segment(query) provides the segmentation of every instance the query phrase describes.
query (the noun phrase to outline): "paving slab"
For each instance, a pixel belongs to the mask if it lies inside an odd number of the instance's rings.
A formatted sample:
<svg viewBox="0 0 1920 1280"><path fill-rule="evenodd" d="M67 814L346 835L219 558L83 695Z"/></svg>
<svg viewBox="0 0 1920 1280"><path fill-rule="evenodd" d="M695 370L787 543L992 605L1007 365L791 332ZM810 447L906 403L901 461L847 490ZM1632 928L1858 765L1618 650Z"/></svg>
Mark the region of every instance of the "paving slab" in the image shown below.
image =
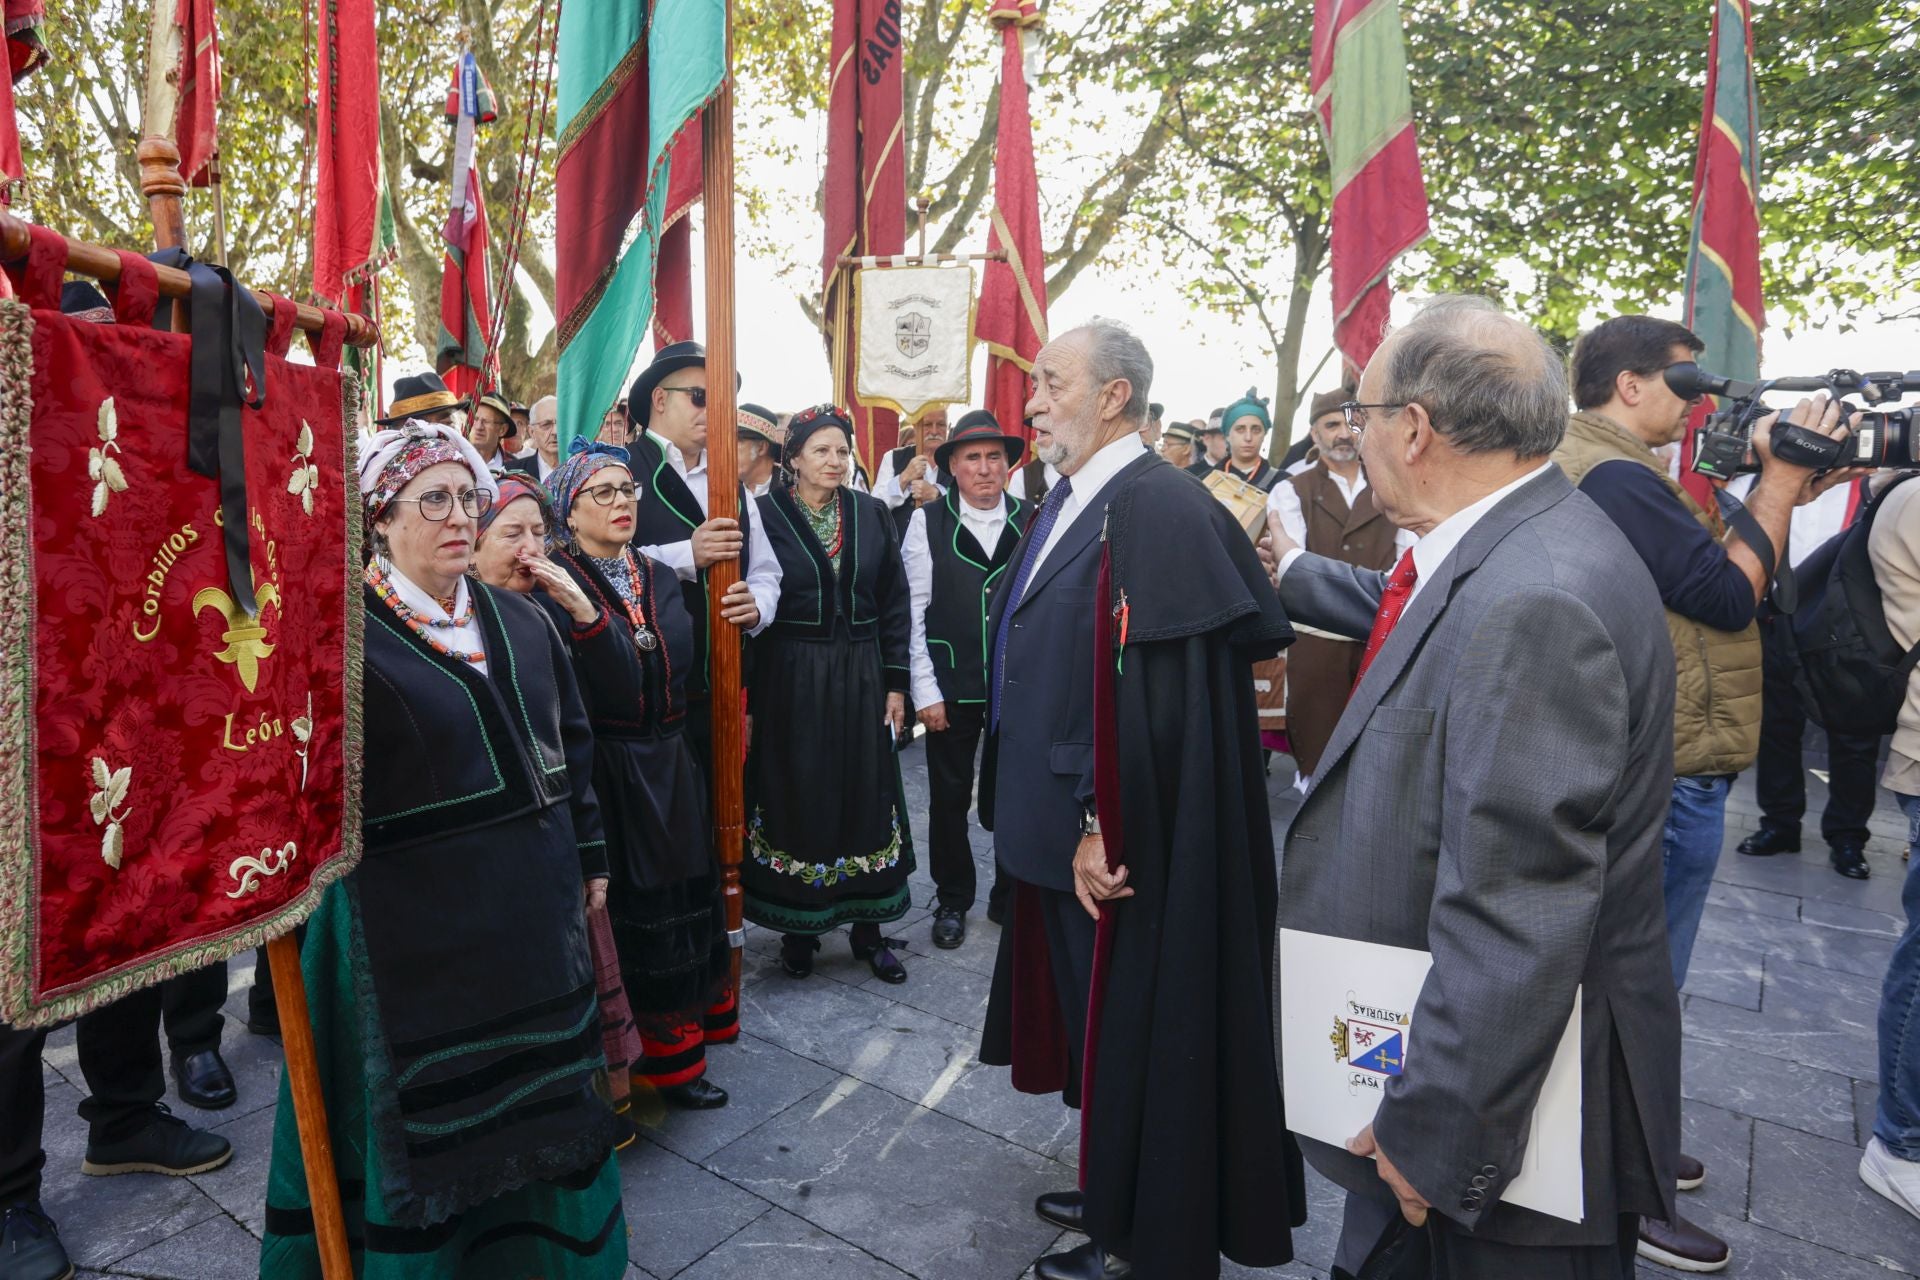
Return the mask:
<svg viewBox="0 0 1920 1280"><path fill-rule="evenodd" d="M1681 1150L1701 1161L1706 1170L1706 1180L1699 1189L1678 1194L1678 1212L1696 1222L1706 1213L1717 1212L1743 1219L1747 1213L1754 1122L1751 1117L1689 1098L1682 1103Z"/></svg>
<svg viewBox="0 0 1920 1280"><path fill-rule="evenodd" d="M1886 1266L1832 1250L1736 1217L1711 1213L1694 1220L1726 1241L1732 1250L1732 1262L1722 1274L1733 1280L1891 1280L1895 1276L1913 1274L1909 1268ZM1639 1276L1667 1280L1685 1280L1692 1275L1642 1261L1639 1266Z"/></svg>
<svg viewBox="0 0 1920 1280"><path fill-rule="evenodd" d="M221 1213L116 1263L113 1270L159 1280L256 1280L260 1273L260 1241L231 1218Z"/></svg>
<svg viewBox="0 0 1920 1280"><path fill-rule="evenodd" d="M702 1258L772 1208L764 1200L664 1149L649 1147L622 1161L623 1202L629 1235L628 1246L630 1261L653 1275L674 1276Z"/></svg>
<svg viewBox="0 0 1920 1280"><path fill-rule="evenodd" d="M799 1057L754 1034L743 1033L736 1044L709 1049L709 1076L731 1094L727 1106L702 1112L667 1108L655 1097L636 1097L635 1114L645 1136L653 1143L690 1160L700 1161L835 1078L835 1072ZM631 1148L620 1156L623 1169L645 1154Z"/></svg>
<svg viewBox="0 0 1920 1280"><path fill-rule="evenodd" d="M1686 1037L1682 1046L1682 1097L1837 1140L1852 1142L1855 1129L1853 1082L1850 1077L1777 1057L1760 1057L1723 1044Z"/></svg>
<svg viewBox="0 0 1920 1280"><path fill-rule="evenodd" d="M1709 888L1708 905L1748 911L1790 920L1799 920L1803 900L1796 896L1757 889L1747 888L1716 880Z"/></svg>
<svg viewBox="0 0 1920 1280"><path fill-rule="evenodd" d="M1734 946L1837 971L1878 980L1884 973L1893 950L1893 939L1709 904L1703 914L1697 942Z"/></svg>
<svg viewBox="0 0 1920 1280"><path fill-rule="evenodd" d="M1756 1120L1750 1218L1755 1224L1872 1264L1911 1273L1920 1270L1920 1222L1867 1188L1857 1177L1858 1150L1851 1141L1843 1143Z"/></svg>
<svg viewBox="0 0 1920 1280"><path fill-rule="evenodd" d="M1698 942L1691 955L1684 994L1707 997L1721 1003L1758 1012L1761 1007L1765 953L1716 941Z"/></svg>
<svg viewBox="0 0 1920 1280"><path fill-rule="evenodd" d="M1026 1209L1039 1194L1072 1185L1073 1174L1062 1165L1003 1142L969 1126L856 1081L844 1081L820 1092L716 1155L708 1163L717 1173L915 1276L935 1280L1014 1280L1058 1233Z"/></svg>
<svg viewBox="0 0 1920 1280"><path fill-rule="evenodd" d="M931 948L900 959L909 972L908 982L894 986L872 975L857 985L862 989L886 996L899 1003L976 1030L984 1027L991 977L952 958L951 952Z"/></svg>
<svg viewBox="0 0 1920 1280"><path fill-rule="evenodd" d="M271 1164L273 1135L277 1108L269 1107L236 1118L213 1129L233 1145L234 1158L228 1165L206 1174L194 1175L190 1180L214 1201L225 1213L239 1222L257 1238L264 1233L266 1187Z"/></svg>
<svg viewBox="0 0 1920 1280"><path fill-rule="evenodd" d="M906 1273L802 1219L776 1209L766 1213L673 1280L859 1280L908 1280Z"/></svg>
<svg viewBox="0 0 1920 1280"><path fill-rule="evenodd" d="M1853 1094L1855 1117L1855 1144L1863 1149L1873 1134L1877 1114L1879 1091L1877 1083L1870 1081L1854 1080L1853 1085Z"/></svg>

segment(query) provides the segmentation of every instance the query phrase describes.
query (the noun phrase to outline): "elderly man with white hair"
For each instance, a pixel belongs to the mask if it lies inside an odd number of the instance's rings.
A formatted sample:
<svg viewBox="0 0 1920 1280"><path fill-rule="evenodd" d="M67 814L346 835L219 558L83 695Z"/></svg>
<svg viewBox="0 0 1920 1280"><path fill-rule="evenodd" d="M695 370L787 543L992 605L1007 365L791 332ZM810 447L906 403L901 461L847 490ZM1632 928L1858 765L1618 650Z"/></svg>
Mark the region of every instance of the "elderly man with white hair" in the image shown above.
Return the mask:
<svg viewBox="0 0 1920 1280"><path fill-rule="evenodd" d="M1223 505L1142 442L1154 362L1123 325L1098 319L1059 336L1039 352L1031 374L1035 453L1060 474L1004 571L987 620L988 745L979 810L1016 889L996 968L980 1059L1011 1066L1016 1089L1063 1094L1082 1108L1082 1191L1043 1194L1034 1207L1043 1220L1090 1235L1087 1243L1038 1262L1041 1280L1143 1276L1201 1280L1218 1275L1220 1255L1260 1268L1291 1258L1290 1225L1305 1216L1299 1156L1285 1132L1273 1060L1269 977L1277 884L1250 667L1293 638L1250 542Z"/></svg>
<svg viewBox="0 0 1920 1280"><path fill-rule="evenodd" d="M557 427L557 400L553 395L540 397L531 407L529 429L532 446L531 451L506 463L505 470L519 472L545 484L552 471L556 469L560 462Z"/></svg>

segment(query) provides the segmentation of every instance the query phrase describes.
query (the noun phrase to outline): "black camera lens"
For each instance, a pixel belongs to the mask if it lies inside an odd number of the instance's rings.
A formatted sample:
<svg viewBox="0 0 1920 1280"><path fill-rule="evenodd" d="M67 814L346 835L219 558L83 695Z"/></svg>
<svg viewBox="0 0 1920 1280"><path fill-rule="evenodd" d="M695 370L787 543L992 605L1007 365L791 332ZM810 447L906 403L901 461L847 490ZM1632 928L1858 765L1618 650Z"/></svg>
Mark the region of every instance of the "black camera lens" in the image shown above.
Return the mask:
<svg viewBox="0 0 1920 1280"><path fill-rule="evenodd" d="M1903 467L1920 465L1920 441L1914 429L1914 409L1910 407L1889 411L1864 411L1854 415L1850 422L1852 433L1848 454L1842 461L1842 465L1873 467Z"/></svg>

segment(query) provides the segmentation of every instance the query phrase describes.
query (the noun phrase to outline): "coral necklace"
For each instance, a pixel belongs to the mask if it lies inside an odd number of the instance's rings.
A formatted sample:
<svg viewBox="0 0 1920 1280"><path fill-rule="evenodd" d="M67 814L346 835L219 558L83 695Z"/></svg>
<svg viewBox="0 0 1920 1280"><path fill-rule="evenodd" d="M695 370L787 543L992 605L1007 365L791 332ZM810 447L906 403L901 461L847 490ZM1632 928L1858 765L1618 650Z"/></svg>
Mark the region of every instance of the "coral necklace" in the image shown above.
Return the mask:
<svg viewBox="0 0 1920 1280"><path fill-rule="evenodd" d="M458 618L424 618L404 601L388 574L383 561L377 556L368 563L364 572L365 580L378 597L403 623L406 627L433 649L450 657L475 665L485 662L484 651L470 653L452 646L435 634L436 630L452 631L464 627L474 620L472 593L468 593L465 608Z"/></svg>
<svg viewBox="0 0 1920 1280"><path fill-rule="evenodd" d="M659 645L658 637L649 625L640 604L642 596L642 582L632 551L627 549L623 554L622 563L626 573L629 590L625 593L615 592L620 595L632 628L633 643L637 649L643 653L653 652Z"/></svg>

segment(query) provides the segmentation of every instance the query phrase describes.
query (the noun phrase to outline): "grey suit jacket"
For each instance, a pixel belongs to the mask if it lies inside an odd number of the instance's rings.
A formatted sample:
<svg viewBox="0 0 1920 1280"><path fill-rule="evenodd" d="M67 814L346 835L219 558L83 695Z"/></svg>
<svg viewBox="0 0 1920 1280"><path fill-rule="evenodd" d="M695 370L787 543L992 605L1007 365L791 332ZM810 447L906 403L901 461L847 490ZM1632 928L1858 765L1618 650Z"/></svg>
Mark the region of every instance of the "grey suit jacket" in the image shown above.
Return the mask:
<svg viewBox="0 0 1920 1280"><path fill-rule="evenodd" d="M1671 1216L1679 1116L1679 1018L1664 926L1661 841L1672 781L1673 658L1659 596L1642 562L1617 528L1555 468L1506 497L1474 526L1410 604L1344 708L1311 789L1283 840L1279 926L1429 951L1434 960L1413 1017L1419 1033L1404 1074L1388 1081L1374 1127L1380 1147L1437 1211L1490 1239L1545 1246L1612 1242L1621 1212ZM1502 1187L1521 1168L1530 1116L1578 987L1582 986L1584 1222L1578 1225L1498 1202ZM1288 567L1280 593L1290 619L1339 633L1367 635L1386 577L1309 554ZM1339 1185L1378 1196L1387 1193L1371 1162L1322 1143L1303 1141L1308 1160Z"/></svg>

